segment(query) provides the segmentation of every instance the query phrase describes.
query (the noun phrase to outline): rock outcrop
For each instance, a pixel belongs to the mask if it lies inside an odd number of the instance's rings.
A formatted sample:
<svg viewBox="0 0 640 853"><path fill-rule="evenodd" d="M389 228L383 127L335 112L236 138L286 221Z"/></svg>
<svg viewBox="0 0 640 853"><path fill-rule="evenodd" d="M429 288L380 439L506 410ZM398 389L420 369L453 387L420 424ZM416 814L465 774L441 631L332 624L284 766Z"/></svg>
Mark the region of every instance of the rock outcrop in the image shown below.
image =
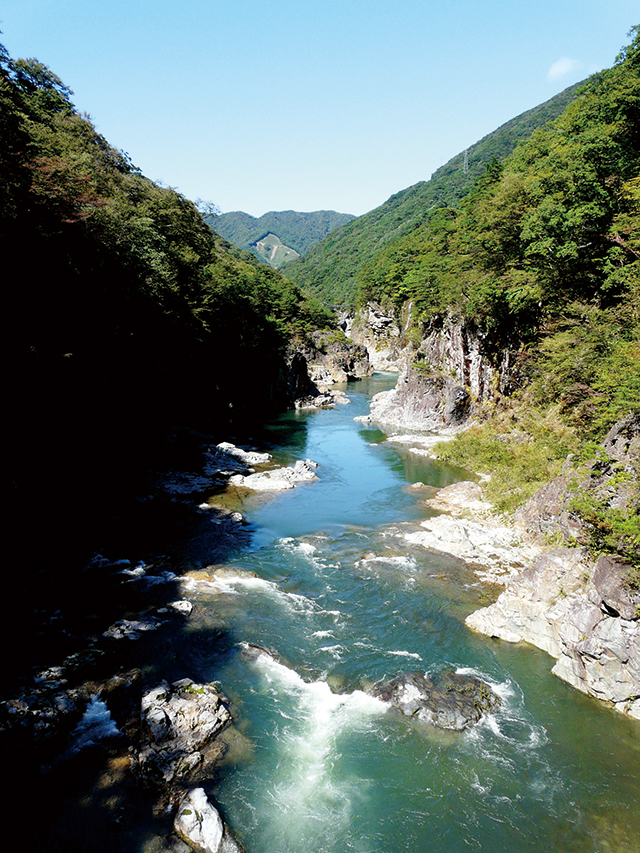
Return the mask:
<svg viewBox="0 0 640 853"><path fill-rule="evenodd" d="M452 670L446 670L432 677L428 674L416 673L404 674L390 680L379 682L370 691L373 696L391 704L406 716L413 717L429 725L446 730L461 731L476 723L488 712L499 704L500 700L487 684L479 679L458 673Z"/></svg>
<svg viewBox="0 0 640 853"><path fill-rule="evenodd" d="M304 346L300 345L299 349L307 361L309 377L313 384L323 389L334 384L357 380L371 374L373 370L366 347L348 338L340 331L319 330L311 334L311 338Z"/></svg>
<svg viewBox="0 0 640 853"><path fill-rule="evenodd" d="M375 396L371 409L371 420L403 428L437 431L446 428L459 428L478 412L479 404L500 394L509 394L513 389L516 372L516 356L508 349L497 350L490 346L482 330L464 322L451 319L431 323L421 330L411 323L411 304L407 304L399 321L378 306L368 305L364 315L347 328L354 339L367 346L371 362L378 369L397 369L400 373L396 388Z"/></svg>
<svg viewBox="0 0 640 853"><path fill-rule="evenodd" d="M318 480L315 470L318 464L310 460L298 460L293 466L278 468L272 470L244 475L238 474L231 476L228 484L258 491L281 491L291 489L300 483Z"/></svg>
<svg viewBox="0 0 640 853"><path fill-rule="evenodd" d="M370 363L375 370L390 371L399 371L405 345L402 337L400 322L391 311L386 310L376 303L369 303L358 315L343 314L340 320L340 324L346 336L367 349Z"/></svg>
<svg viewBox="0 0 640 853"><path fill-rule="evenodd" d="M171 685L165 682L144 693L141 704L142 734L143 744L137 756L142 775L172 792L181 779L190 778L196 769L207 762L207 749L217 734L230 723L231 717L224 698L213 684L198 684L186 678ZM218 757L219 750L215 750L214 758Z"/></svg>
<svg viewBox="0 0 640 853"><path fill-rule="evenodd" d="M557 661L552 672L582 691L612 704L620 711L640 720L640 596L621 582L625 569L611 557L601 557L594 567L584 549L559 548L537 556L531 566L515 574L495 603L471 614L465 621L468 626L485 634L511 642L527 641L550 654Z"/></svg>
<svg viewBox="0 0 640 853"><path fill-rule="evenodd" d="M177 836L198 853L241 853L241 849L231 836L214 805L210 802L203 788L193 788L184 796L178 808L174 821L174 830Z"/></svg>

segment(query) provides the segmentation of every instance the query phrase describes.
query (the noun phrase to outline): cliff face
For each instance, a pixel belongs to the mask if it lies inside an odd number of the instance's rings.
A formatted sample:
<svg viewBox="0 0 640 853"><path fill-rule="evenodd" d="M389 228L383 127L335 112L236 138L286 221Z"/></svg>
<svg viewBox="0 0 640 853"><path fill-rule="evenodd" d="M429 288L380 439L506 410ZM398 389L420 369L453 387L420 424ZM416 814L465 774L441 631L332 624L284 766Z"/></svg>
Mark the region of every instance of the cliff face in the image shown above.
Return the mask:
<svg viewBox="0 0 640 853"><path fill-rule="evenodd" d="M562 547L540 554L528 567L512 576L495 603L472 614L466 620L468 627L510 642L527 641L555 657L554 673L585 693L611 703L618 710L640 720L640 591L629 583L631 566L612 555L601 555L595 562L585 548ZM541 542L551 534L566 541L579 540L585 533L585 524L571 509L571 499L576 490L593 496L613 507L638 506L637 474L640 461L640 416L629 416L614 426L604 441L602 458L581 471L572 470L568 459L563 475L545 486L516 514L516 522L524 533Z"/></svg>
<svg viewBox="0 0 640 853"><path fill-rule="evenodd" d="M373 420L403 428L437 431L447 428L458 428L478 411L479 404L497 394L510 394L515 382L515 354L508 350L491 351L481 330L451 319L429 325L420 331L412 327L410 302L404 308L399 319L377 305L370 304L355 318L344 318L343 327L353 340L367 348L371 362L376 369L397 370L400 374L396 388L375 397L370 414Z"/></svg>
<svg viewBox="0 0 640 853"><path fill-rule="evenodd" d="M373 370L366 347L359 344L338 332L317 331L311 334L311 339L304 345L298 345L298 352L305 358L308 368L308 374L312 382L319 386L330 386L337 382L341 383L356 380L371 374Z"/></svg>
<svg viewBox="0 0 640 853"><path fill-rule="evenodd" d="M511 642L527 641L555 657L554 673L582 691L612 704L618 710L640 720L640 591L629 584L631 566L612 555L602 555L595 561L586 547L565 547L586 542L588 531L584 521L571 507L577 493L611 509L638 507L638 485L640 462L640 416L634 415L616 424L604 441L599 458L581 467L569 456L559 477L545 485L517 512L513 520L514 532L537 549L537 555L511 574L497 602L468 616L467 625L474 630ZM371 420L403 429L443 432L461 430L479 411L481 404L497 395L508 395L519 381L516 352L489 350L480 330L449 320L426 328L419 334L410 329L410 305L399 320L372 304L356 319L345 318L345 331L365 346L376 369L396 369L400 373L396 389L375 396L371 406ZM549 540L553 540L561 546L550 550ZM492 537L491 525L485 524L487 536Z"/></svg>

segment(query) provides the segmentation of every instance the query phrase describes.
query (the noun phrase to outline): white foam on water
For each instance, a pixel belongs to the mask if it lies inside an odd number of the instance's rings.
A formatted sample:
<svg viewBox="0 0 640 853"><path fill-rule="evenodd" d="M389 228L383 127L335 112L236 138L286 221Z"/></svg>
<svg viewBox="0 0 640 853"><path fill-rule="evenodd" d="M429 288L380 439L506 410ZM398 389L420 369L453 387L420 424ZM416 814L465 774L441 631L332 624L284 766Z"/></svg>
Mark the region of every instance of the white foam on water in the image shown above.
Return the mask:
<svg viewBox="0 0 640 853"><path fill-rule="evenodd" d="M311 544L306 542L299 542L292 537L287 537L279 540L276 544L280 547L290 552L306 557L307 559L311 559L317 551L317 548Z"/></svg>
<svg viewBox="0 0 640 853"><path fill-rule="evenodd" d="M344 646L340 644L335 644L337 645L329 646L319 647L318 651L322 652L326 652L330 654L333 658L340 661L345 650Z"/></svg>
<svg viewBox="0 0 640 853"><path fill-rule="evenodd" d="M401 650L397 651L391 650L387 650L386 654L394 656L405 657L420 660L424 659L417 653L413 653L408 651Z"/></svg>
<svg viewBox="0 0 640 853"><path fill-rule="evenodd" d="M458 668L458 673L479 678L487 682L500 699L500 703L465 733L465 743L485 765L487 775L491 778L496 774L510 779L515 788L521 787L523 778L529 794L549 807L562 786L557 774L552 769L543 748L549 740L546 728L541 724L534 721L525 706L525 697L516 682L508 678L503 682L498 682L475 668ZM472 782L471 787L497 800L501 799L491 793L491 784L486 791L487 783L478 783L479 789ZM524 777L522 772L523 766L528 768Z"/></svg>
<svg viewBox="0 0 640 853"><path fill-rule="evenodd" d="M84 714L73 733L70 751L76 753L87 747L92 746L104 739L116 736L120 734L118 727L111 717L110 712L105 702L94 696L88 704Z"/></svg>
<svg viewBox="0 0 640 853"><path fill-rule="evenodd" d="M267 594L294 612L311 612L317 610L317 605L305 596L295 593L290 593L281 589L277 583L250 575L232 575L221 577L214 577L211 581L186 578L184 585L185 589L189 591L204 591L208 588L217 593L234 594L260 592Z"/></svg>
<svg viewBox="0 0 640 853"><path fill-rule="evenodd" d="M328 630L319 630L312 633L311 636L319 639L323 639L335 636L333 632Z"/></svg>
<svg viewBox="0 0 640 853"><path fill-rule="evenodd" d="M366 780L350 779L348 784L336 780L332 772L340 758L336 742L344 730L371 730L375 725L375 720L387 711L387 704L360 691L347 694L334 694L324 680L307 682L295 671L280 663L265 652L250 661L282 702L293 703L295 721L279 726L278 739L281 753L271 777L267 798L269 833L280 837L280 849L324 849L321 839L329 840L338 837L350 823L353 799L362 796L369 784Z"/></svg>
<svg viewBox="0 0 640 853"><path fill-rule="evenodd" d="M369 565L375 563L380 563L404 569L414 570L417 566L417 562L415 558L411 556L404 556L400 555L392 556L377 556L364 558L356 562L356 566Z"/></svg>

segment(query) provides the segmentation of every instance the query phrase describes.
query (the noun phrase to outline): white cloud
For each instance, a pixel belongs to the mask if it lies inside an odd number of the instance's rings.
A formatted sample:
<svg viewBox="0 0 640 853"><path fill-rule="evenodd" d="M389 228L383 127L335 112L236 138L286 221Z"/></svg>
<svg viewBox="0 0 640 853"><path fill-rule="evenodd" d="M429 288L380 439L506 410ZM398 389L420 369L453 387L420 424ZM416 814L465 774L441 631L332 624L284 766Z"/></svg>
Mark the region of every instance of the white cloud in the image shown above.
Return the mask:
<svg viewBox="0 0 640 853"><path fill-rule="evenodd" d="M578 69L581 64L578 60L571 59L567 57L562 57L551 66L547 74L547 79L551 81L557 80L562 77Z"/></svg>

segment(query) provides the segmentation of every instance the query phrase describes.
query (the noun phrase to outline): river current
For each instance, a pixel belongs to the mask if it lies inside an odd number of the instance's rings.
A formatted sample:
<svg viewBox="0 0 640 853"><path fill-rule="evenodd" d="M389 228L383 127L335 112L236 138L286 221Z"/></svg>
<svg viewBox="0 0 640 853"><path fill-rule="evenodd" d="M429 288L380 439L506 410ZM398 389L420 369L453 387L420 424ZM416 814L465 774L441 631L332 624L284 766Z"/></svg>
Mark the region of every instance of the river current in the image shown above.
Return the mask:
<svg viewBox="0 0 640 853"><path fill-rule="evenodd" d="M194 592L197 606L189 628L198 649L198 637L226 637L224 654L203 643L198 667L202 675L219 682L231 701L236 728L229 736L229 755L209 793L249 853L461 853L529 853L539 851L636 853L640 848L640 726L576 691L550 674L552 659L530 646L505 644L473 633L464 626L464 617L487 602L488 590L464 562L408 544L401 533L429 513L423 502L428 489L411 488L417 481L436 488L464 478L466 474L386 442L382 432L353 418L367 413L371 395L392 385L392 377L377 375L345 387L352 403L330 410L291 412L266 426L264 435L279 463L308 458L318 463L318 480L272 497L247 496L239 506L255 526L251 545L224 566L224 576L210 592ZM448 667L486 679L502 699L499 709L462 735L438 732L393 713L365 692L374 681L409 671L435 672Z"/></svg>

